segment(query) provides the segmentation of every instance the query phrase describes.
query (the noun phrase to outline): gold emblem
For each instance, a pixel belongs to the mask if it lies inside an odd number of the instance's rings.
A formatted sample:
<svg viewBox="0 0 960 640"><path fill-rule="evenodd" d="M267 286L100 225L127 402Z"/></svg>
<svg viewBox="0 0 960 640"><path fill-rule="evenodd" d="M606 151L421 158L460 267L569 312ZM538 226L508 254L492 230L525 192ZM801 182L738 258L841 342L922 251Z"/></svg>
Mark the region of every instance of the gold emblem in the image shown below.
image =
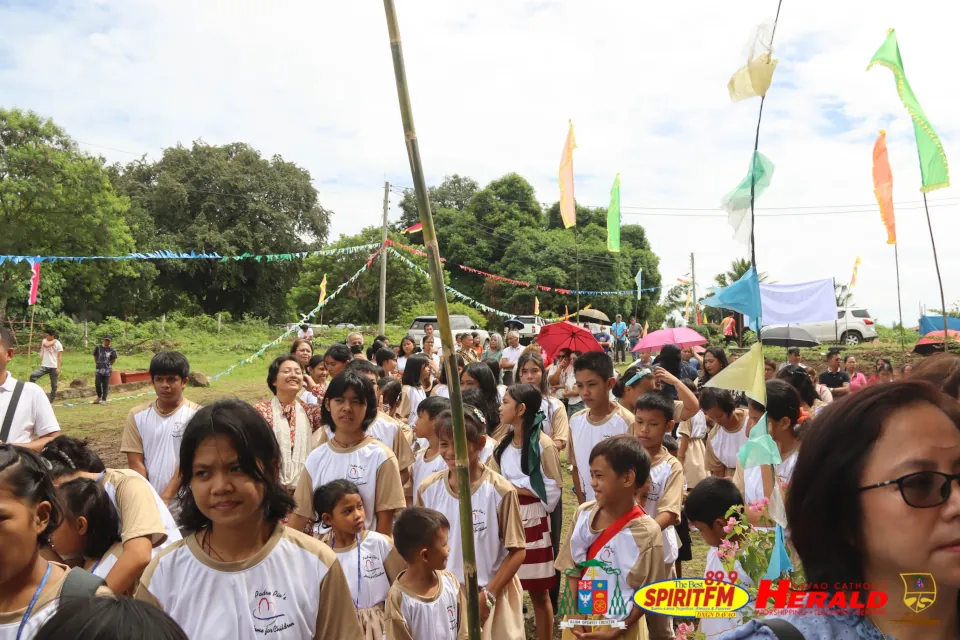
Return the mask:
<svg viewBox="0 0 960 640"><path fill-rule="evenodd" d="M916 613L919 613L927 609L936 601L937 591L936 583L933 575L928 573L901 573L901 577L904 583L905 591L903 600L907 607Z"/></svg>

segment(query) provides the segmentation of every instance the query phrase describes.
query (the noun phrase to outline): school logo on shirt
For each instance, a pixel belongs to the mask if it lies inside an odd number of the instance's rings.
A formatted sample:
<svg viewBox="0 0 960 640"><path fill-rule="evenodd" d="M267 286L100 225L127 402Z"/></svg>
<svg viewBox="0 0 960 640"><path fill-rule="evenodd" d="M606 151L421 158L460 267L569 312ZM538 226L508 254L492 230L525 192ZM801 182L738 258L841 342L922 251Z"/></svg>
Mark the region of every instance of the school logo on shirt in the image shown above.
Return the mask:
<svg viewBox="0 0 960 640"><path fill-rule="evenodd" d="M487 528L487 519L485 510L479 509L474 509L472 513L473 526L475 534L485 531Z"/></svg>
<svg viewBox="0 0 960 640"><path fill-rule="evenodd" d="M286 598L286 594L275 590L264 589L255 591L254 607L251 614L255 620L254 627L255 632L265 636L275 634L295 626L293 622L285 620L286 614L280 611Z"/></svg>
<svg viewBox="0 0 960 640"><path fill-rule="evenodd" d="M182 422L174 422L172 430L172 438L176 440L181 440L184 432L185 426Z"/></svg>
<svg viewBox="0 0 960 640"><path fill-rule="evenodd" d="M365 468L361 465L357 464L351 464L347 472L347 478L358 486L368 484L364 473Z"/></svg>
<svg viewBox="0 0 960 640"><path fill-rule="evenodd" d="M380 577L386 574L378 556L371 554L365 554L363 557L363 577L367 579L372 579Z"/></svg>
<svg viewBox="0 0 960 640"><path fill-rule="evenodd" d="M456 607L451 605L446 608L450 630L457 630L457 614Z"/></svg>

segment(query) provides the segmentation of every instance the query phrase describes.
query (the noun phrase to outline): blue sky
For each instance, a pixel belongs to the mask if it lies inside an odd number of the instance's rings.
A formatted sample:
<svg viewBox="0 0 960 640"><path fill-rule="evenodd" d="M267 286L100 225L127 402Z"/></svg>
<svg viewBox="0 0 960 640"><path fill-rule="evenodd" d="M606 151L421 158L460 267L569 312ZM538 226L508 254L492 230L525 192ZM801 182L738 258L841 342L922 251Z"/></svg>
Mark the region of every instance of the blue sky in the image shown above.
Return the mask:
<svg viewBox="0 0 960 640"><path fill-rule="evenodd" d="M773 17L777 0L668 3L555 0L489 0L481 4L443 0L398 1L398 12L424 166L431 183L456 172L484 183L514 170L532 181L542 202L559 198L555 177L568 119L577 127L576 194L581 204L606 206L614 174L621 173L624 222L644 224L667 283L685 275L690 251L695 251L700 282L748 252L732 241L732 231L717 208L721 197L743 178L752 148L759 100L731 103L725 88L731 74L745 62L743 48L753 27ZM406 187L410 182L381 3L350 3L154 0L0 1L6 36L0 47L3 105L33 109L58 121L87 150L117 162L159 155L164 147L200 139L209 143L248 142L267 155L278 153L312 171L323 204L334 211L333 237L380 221L384 177ZM887 323L896 317L893 258L874 203L869 165L878 129L887 128L898 206L903 304L910 324L918 304L939 305L910 120L900 104L890 71L864 69L890 26L896 27L911 84L941 135L949 158L956 154L960 91L950 79L960 60L953 30L956 3L930 0L922 13L902 2L844 3L811 0L784 5L774 43L780 61L765 109L759 148L778 168L760 206L757 228L759 267L781 283L833 277L848 281L857 254L863 258L855 299ZM948 305L960 300L960 254L947 241L956 237L958 196L949 189L930 194ZM683 219L642 207L673 207Z"/></svg>

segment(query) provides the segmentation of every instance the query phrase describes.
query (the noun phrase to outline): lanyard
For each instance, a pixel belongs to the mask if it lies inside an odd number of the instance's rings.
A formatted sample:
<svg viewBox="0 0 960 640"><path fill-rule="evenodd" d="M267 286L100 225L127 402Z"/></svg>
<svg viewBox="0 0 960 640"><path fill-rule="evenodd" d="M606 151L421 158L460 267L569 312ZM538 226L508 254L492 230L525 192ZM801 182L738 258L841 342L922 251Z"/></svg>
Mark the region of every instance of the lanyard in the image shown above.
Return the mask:
<svg viewBox="0 0 960 640"><path fill-rule="evenodd" d="M89 573L94 574L97 568L102 561L103 557L102 555L93 565L89 571Z"/></svg>
<svg viewBox="0 0 960 640"><path fill-rule="evenodd" d="M96 483L99 484L103 480L105 473L105 471L102 471L98 476L96 480Z"/></svg>
<svg viewBox="0 0 960 640"><path fill-rule="evenodd" d="M357 534L356 538L357 546L357 596L354 601L356 610L359 611L359 603L361 587L361 552L360 547L361 543L360 534Z"/></svg>
<svg viewBox="0 0 960 640"><path fill-rule="evenodd" d="M46 584L51 573L52 566L48 561L48 564L45 573L32 598L25 612L17 631L16 640L20 640L29 619L40 595Z"/></svg>

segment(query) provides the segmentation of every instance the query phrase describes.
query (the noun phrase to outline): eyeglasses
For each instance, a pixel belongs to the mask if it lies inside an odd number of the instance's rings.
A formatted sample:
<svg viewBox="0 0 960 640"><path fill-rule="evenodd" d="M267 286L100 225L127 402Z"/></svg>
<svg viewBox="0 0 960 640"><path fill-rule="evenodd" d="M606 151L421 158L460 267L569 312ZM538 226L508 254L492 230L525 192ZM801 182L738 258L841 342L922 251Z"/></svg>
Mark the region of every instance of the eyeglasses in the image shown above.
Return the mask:
<svg viewBox="0 0 960 640"><path fill-rule="evenodd" d="M903 476L899 478L859 488L860 492L896 484L905 503L909 506L916 508L929 508L938 506L943 504L949 499L953 482L960 481L960 474L949 474L933 471L920 471Z"/></svg>

